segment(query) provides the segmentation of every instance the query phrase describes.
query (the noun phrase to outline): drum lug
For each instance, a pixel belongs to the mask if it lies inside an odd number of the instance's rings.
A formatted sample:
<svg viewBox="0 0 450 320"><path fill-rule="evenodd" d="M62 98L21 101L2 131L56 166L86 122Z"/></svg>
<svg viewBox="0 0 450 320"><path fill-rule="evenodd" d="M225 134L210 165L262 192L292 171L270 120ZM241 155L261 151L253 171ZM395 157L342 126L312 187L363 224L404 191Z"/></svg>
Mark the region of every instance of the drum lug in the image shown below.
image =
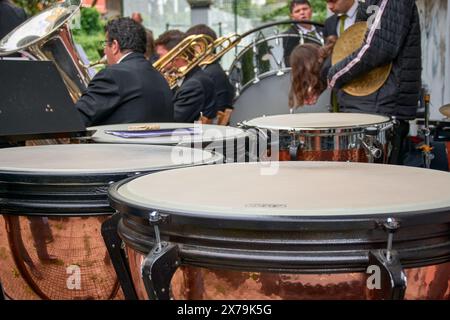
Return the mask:
<svg viewBox="0 0 450 320"><path fill-rule="evenodd" d="M375 296L380 299L399 300L403 300L404 298L407 284L407 280L397 252L398 251L392 250L394 233L399 229L400 224L395 218L388 218L383 224L383 226L388 233L387 248L386 250L369 251L369 266L377 266L381 272L380 276L381 276L380 282L381 286Z"/></svg>
<svg viewBox="0 0 450 320"><path fill-rule="evenodd" d="M171 295L170 286L173 275L178 268L180 264L179 249L177 245L164 242L162 243L160 248L156 247L148 254L143 263L141 271L143 280L148 296L150 300L171 300Z"/></svg>
<svg viewBox="0 0 450 320"><path fill-rule="evenodd" d="M374 163L375 159L379 159L382 157L383 153L381 149L376 147L376 138L380 131L379 128L375 127L369 127L364 130L364 134L362 139L361 137L360 140L363 146L367 153L369 163Z"/></svg>
<svg viewBox="0 0 450 320"><path fill-rule="evenodd" d="M137 295L131 278L131 274L128 266L127 261L123 247L123 242L118 234L118 224L121 218L121 214L115 214L110 218L102 223L101 232L114 268L126 300L138 300Z"/></svg>
<svg viewBox="0 0 450 320"><path fill-rule="evenodd" d="M1 282L0 284L0 301L2 301L6 300L3 288Z"/></svg>
<svg viewBox="0 0 450 320"><path fill-rule="evenodd" d="M292 140L291 144L289 148L290 158L291 161L297 161L299 152L304 146L304 142L302 141L298 141L296 135L292 131L291 136L292 134Z"/></svg>

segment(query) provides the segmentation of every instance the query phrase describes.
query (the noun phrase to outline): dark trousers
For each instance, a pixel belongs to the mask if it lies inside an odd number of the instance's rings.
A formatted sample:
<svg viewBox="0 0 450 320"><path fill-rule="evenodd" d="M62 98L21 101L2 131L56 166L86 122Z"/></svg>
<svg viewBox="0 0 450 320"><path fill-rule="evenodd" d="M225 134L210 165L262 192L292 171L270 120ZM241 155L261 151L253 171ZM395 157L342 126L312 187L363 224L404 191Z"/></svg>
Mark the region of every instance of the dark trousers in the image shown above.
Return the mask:
<svg viewBox="0 0 450 320"><path fill-rule="evenodd" d="M387 163L394 165L403 165L403 161L405 156L407 152L407 148L405 144L410 129L410 125L408 121L402 120L397 120L397 124L394 127L390 137L391 150L389 158Z"/></svg>

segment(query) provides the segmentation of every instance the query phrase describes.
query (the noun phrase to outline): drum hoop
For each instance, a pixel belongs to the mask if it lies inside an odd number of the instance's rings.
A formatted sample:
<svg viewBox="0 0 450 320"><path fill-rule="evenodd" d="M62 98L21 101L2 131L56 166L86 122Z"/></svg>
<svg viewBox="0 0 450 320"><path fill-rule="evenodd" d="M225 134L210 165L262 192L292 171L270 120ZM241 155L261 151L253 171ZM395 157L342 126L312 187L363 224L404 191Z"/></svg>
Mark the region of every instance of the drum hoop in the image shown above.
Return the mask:
<svg viewBox="0 0 450 320"><path fill-rule="evenodd" d="M191 221L197 225L211 226L211 224L220 221L221 228L229 228L236 229L236 225L241 229L259 229L263 226L269 226L268 230L286 230L286 227L291 228L309 229L320 226L319 230L348 230L348 223L353 228L360 226L366 228L376 229L383 225L387 218L394 218L399 220L403 226L412 226L421 225L425 222L430 224L447 223L450 221L450 207L407 212L393 213L366 214L357 216L334 215L312 216L250 215L243 216L237 215L230 209L230 213L218 215L208 215L200 213L173 211L163 208L142 206L136 203L132 203L119 193L119 188L137 178L133 177L117 182L111 185L108 190L108 196L111 207L122 214L130 215L139 218L149 219L149 212L157 211L162 214L171 216L171 221L178 221L182 224L187 224Z"/></svg>
<svg viewBox="0 0 450 320"><path fill-rule="evenodd" d="M271 77L275 76L279 77L288 74L290 74L292 69L290 68L284 68L277 70L272 70L267 72L261 73L263 74L258 75L259 80L264 80ZM234 99L236 102L240 97L246 90L254 85L255 85L254 81L248 81L240 90L240 94L236 97ZM283 72L283 75L278 75L279 71Z"/></svg>
<svg viewBox="0 0 450 320"><path fill-rule="evenodd" d="M224 128L232 129L239 132L235 135L229 135L222 137L222 139L213 138L203 139L205 138L202 134L202 138L197 140L194 138L190 141L178 141L180 142L174 141L162 142L150 143L147 141L142 141L142 139L131 139L117 140L117 142L113 142L113 140L109 140L112 142L102 142L100 137L96 137L94 134L91 138L93 142L99 141L96 143L110 144L108 145L119 144L122 142L127 145L134 144L138 145L161 146L183 147L191 143L216 143L224 141L228 141L238 139L244 140L252 136L247 132L241 128L233 127L226 127L215 125L201 125L203 126L207 126L208 130L216 130ZM170 129L176 129L189 128L194 127L193 123L191 126L182 127L178 128L167 128ZM99 131L102 126L98 127L92 127L92 129ZM109 129L103 129L103 133L105 135L104 131ZM107 125L102 127L108 127ZM225 129L225 134L227 133Z"/></svg>
<svg viewBox="0 0 450 320"><path fill-rule="evenodd" d="M232 70L235 66L238 60L250 49L254 46L256 45L256 46L268 41L285 38L293 38L306 39L311 41L321 46L323 46L323 44L316 38L309 35L305 35L301 36L298 34L275 34L277 35L272 35L268 37L265 37L255 42L252 42L248 45L242 48L240 52L235 58L233 63L228 70Z"/></svg>
<svg viewBox="0 0 450 320"><path fill-rule="evenodd" d="M242 124L244 128L251 129L261 129L279 131L286 131L292 133L299 133L307 135L309 134L312 136L317 136L322 133L312 133L309 131L324 131L323 135L328 135L330 131L336 130L337 131L342 131L344 134L348 132L349 134L355 131L361 131L366 128L373 127L382 127L378 129L380 129L394 123L396 121L391 118L385 117L387 120L383 122L375 123L362 126L363 125L359 125L336 127L321 128L307 127L300 128L284 127L264 126L253 125L249 124L249 120L243 122Z"/></svg>

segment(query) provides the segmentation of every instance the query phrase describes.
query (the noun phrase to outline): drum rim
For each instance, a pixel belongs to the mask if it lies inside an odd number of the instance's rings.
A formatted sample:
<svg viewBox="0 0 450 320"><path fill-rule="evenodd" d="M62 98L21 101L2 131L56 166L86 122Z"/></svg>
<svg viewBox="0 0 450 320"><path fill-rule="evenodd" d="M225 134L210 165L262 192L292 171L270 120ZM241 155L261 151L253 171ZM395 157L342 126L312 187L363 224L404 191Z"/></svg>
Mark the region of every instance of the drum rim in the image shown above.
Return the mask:
<svg viewBox="0 0 450 320"><path fill-rule="evenodd" d="M223 162L223 155L214 151L206 150L197 150L203 152L211 153L211 159L198 161L187 164L173 164L169 166L162 166L122 169L118 169L107 171L99 169L98 171L86 169L76 169L71 172L70 169L37 169L15 170L9 170L5 167L0 167L0 182L18 182L25 178L27 182L34 179L44 178L49 180L54 179L59 181L61 179L80 179L93 177L103 179L109 177L124 175L128 175L156 172L175 169L179 169L184 167L205 165ZM94 149L99 146L106 146L111 147L118 146L122 146L126 148L133 148L133 144L86 144L84 145L60 145L56 148L66 148L76 146L87 147ZM183 146L150 145L144 146L139 144L139 147L149 148L156 148L169 150L175 148L179 148L180 150L191 151L191 148ZM56 146L47 146L43 146L29 147L27 148L52 147ZM15 149L22 149L22 146Z"/></svg>
<svg viewBox="0 0 450 320"><path fill-rule="evenodd" d="M352 215L312 215L308 216L280 215L238 215L230 210L227 214L221 214L209 215L200 213L162 208L141 205L137 203L133 203L119 193L119 189L124 185L140 177L131 177L111 184L108 190L108 198L111 207L121 214L146 219L149 217L149 213L156 211L163 215L167 215L171 217L171 221L183 224L194 224L207 226L220 221L222 227L236 228L236 225L243 229L253 229L258 226L270 224L270 230L286 230L286 227L299 229L319 227L320 230L334 230L342 228L347 230L347 224L357 225L376 226L382 224L389 218L398 219L402 224L406 226L423 224L423 222L436 223L450 223L450 207L437 208L433 209L387 213Z"/></svg>
<svg viewBox="0 0 450 320"><path fill-rule="evenodd" d="M301 133L303 132L307 133L310 131L328 131L333 130L352 131L361 130L369 127L387 125L393 123L395 120L389 117L383 115L362 113L352 113L350 114L366 115L373 116L377 116L385 118L386 120L381 122L369 124L364 126L363 125L343 126L328 127L324 128L306 127L285 127L281 126L277 127L268 125L269 126L259 126L248 123L258 119L264 118L282 116L287 116L290 114L283 114L275 115L264 117L260 117L249 120L243 121L242 125L247 128L256 129L260 129L280 131L285 131L297 133ZM326 115L333 114L335 113L314 113L314 115ZM301 113L295 115L303 115ZM339 114L345 114L344 112ZM304 113L307 114L312 114L310 113Z"/></svg>
<svg viewBox="0 0 450 320"><path fill-rule="evenodd" d="M160 142L156 141L151 143L146 139L150 138L144 138L145 142L141 139L127 140L123 138L115 137L116 141L112 135L112 140L102 141L102 137L96 137L95 134L91 137L92 141L103 144L135 144L146 145L169 146L177 146L184 147L192 143L219 143L225 141L229 141L237 139L244 139L253 137L251 134L241 128L229 126L223 126L207 124L202 124L202 126L205 126L211 129L221 128L225 128L225 130L229 128L240 132L234 136L226 136L225 139L218 140L209 138L207 140L202 134L202 139L194 139L190 142L174 142L169 141L167 142ZM161 123L150 123L137 123L133 125L163 124L174 125L187 125L177 128L172 128L175 129L190 128L194 127L194 124L188 123L177 123L173 122ZM105 129L108 125L102 126L91 127L86 130L96 130ZM106 135L103 130L102 135ZM122 139L124 139L122 143Z"/></svg>

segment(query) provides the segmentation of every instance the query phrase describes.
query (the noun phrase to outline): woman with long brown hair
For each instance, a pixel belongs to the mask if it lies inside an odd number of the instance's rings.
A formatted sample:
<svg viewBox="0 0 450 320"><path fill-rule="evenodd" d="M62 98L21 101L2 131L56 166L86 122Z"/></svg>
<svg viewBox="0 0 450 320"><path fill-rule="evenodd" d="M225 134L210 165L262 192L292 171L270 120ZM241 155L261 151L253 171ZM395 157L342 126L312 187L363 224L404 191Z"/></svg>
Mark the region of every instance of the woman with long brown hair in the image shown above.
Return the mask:
<svg viewBox="0 0 450 320"><path fill-rule="evenodd" d="M314 105L323 91L327 88L326 77L323 70L327 68L328 63L327 59L331 56L332 51L336 41L336 37L330 37L327 40L327 44L323 47L310 43L297 46L293 51L290 57L290 62L292 69L292 84L289 99L290 108L297 108L306 105Z"/></svg>

